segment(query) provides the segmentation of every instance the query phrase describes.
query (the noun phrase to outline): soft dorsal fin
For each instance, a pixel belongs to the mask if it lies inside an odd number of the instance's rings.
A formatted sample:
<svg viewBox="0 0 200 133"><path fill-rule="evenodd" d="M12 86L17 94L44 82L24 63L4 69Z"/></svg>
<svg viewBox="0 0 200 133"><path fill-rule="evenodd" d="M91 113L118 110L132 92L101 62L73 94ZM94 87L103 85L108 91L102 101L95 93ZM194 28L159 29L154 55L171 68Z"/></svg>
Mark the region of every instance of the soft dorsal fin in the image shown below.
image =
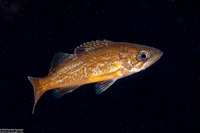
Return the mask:
<svg viewBox="0 0 200 133"><path fill-rule="evenodd" d="M71 54L65 53L59 52L61 53L56 53L53 58L52 60L50 72L54 70L54 68L55 68L62 62L66 60L73 55Z"/></svg>
<svg viewBox="0 0 200 133"><path fill-rule="evenodd" d="M108 40L102 40L104 41L96 40L98 41L93 41L85 43L79 46L74 50L74 54L79 54L83 52L91 50L99 47L108 45L110 42L113 42Z"/></svg>
<svg viewBox="0 0 200 133"><path fill-rule="evenodd" d="M81 86L77 85L77 86L63 87L53 90L52 94L55 98L59 98L66 94L67 93L69 93Z"/></svg>
<svg viewBox="0 0 200 133"><path fill-rule="evenodd" d="M96 94L100 94L109 88L117 79L111 79L113 80L108 80L100 82L99 82L95 85L96 93Z"/></svg>

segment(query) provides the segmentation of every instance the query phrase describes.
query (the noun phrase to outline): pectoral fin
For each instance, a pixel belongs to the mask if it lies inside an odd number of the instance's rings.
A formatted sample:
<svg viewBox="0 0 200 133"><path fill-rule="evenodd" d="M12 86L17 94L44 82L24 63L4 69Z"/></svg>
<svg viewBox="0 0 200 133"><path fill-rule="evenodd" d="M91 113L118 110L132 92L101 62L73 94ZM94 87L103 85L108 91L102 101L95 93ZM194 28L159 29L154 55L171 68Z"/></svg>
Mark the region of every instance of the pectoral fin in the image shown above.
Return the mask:
<svg viewBox="0 0 200 133"><path fill-rule="evenodd" d="M70 93L71 92L81 86L79 86L78 84L78 86L74 86L66 87L59 88L55 90L53 90L52 94L55 98L59 98L66 94L66 93Z"/></svg>
<svg viewBox="0 0 200 133"><path fill-rule="evenodd" d="M100 94L104 91L108 89L117 79L114 79L110 80L99 82L95 85L96 90L96 94Z"/></svg>

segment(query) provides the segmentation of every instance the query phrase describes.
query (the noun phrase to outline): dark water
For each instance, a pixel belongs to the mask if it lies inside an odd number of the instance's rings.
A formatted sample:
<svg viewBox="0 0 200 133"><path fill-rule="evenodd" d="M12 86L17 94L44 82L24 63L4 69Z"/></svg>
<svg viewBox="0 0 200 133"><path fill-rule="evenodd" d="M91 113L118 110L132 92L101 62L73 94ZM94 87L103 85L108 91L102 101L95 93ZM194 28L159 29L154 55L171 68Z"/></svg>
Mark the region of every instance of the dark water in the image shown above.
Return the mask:
<svg viewBox="0 0 200 133"><path fill-rule="evenodd" d="M0 95L0 129L5 128L19 128L28 133L33 132L47 133L52 132L65 132L69 133L74 132L106 132L137 133L141 132L150 133L175 133L186 132L199 133L200 123L200 64L200 28L199 24L200 18L200 12L197 1L191 0L183 0L179 3L177 0L155 1L149 1L145 0L135 1L123 0L119 2L113 0L109 1L100 1L52 0L48 1L34 0L12 0L12 1L0 0L0 62L1 66ZM160 60L152 66L146 70L123 79L119 80L106 91L100 95L96 95L93 86L95 84L83 86L79 89L59 99L54 99L50 92L45 93L39 101L36 107L34 116L31 113L34 100L32 87L26 76L43 77L48 73L53 55L58 52L62 52L73 53L74 48L83 43L88 41L105 39L116 41L138 43L155 47L165 52Z"/></svg>

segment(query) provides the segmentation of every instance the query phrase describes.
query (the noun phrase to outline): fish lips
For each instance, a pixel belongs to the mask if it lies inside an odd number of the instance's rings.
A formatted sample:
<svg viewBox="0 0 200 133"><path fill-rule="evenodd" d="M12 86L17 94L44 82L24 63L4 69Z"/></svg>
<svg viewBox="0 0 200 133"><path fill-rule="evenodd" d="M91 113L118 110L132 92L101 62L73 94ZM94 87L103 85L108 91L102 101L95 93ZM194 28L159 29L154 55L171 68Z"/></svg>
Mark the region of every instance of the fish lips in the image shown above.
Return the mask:
<svg viewBox="0 0 200 133"><path fill-rule="evenodd" d="M149 67L159 60L162 56L163 54L163 52L159 51L159 53L151 59L150 59L148 64L147 67Z"/></svg>

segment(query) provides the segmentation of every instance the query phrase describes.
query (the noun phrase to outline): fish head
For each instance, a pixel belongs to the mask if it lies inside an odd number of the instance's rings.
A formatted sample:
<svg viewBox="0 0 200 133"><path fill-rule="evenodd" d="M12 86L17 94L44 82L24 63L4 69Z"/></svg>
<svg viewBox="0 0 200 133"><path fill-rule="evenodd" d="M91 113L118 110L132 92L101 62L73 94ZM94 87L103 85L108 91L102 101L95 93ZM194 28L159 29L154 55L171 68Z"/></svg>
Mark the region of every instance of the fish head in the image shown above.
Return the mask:
<svg viewBox="0 0 200 133"><path fill-rule="evenodd" d="M132 65L132 71L136 71L137 72L145 69L149 67L157 61L158 61L163 54L163 52L155 48L142 45L137 45L136 44L135 49L133 53L134 55L131 61Z"/></svg>
<svg viewBox="0 0 200 133"><path fill-rule="evenodd" d="M128 59L124 60L123 65L126 70L126 72L122 75L129 75L143 70L149 67L157 61L158 61L163 54L163 52L155 48L143 45L133 44L129 50L129 55L131 54Z"/></svg>

